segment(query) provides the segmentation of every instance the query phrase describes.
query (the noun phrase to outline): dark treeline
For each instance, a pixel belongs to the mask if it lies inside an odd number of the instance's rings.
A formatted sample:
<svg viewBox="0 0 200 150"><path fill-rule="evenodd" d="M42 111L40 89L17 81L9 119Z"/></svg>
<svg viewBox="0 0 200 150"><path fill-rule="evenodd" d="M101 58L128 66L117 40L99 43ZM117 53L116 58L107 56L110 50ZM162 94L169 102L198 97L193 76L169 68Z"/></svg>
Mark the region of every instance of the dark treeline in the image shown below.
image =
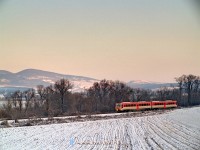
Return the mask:
<svg viewBox="0 0 200 150"><path fill-rule="evenodd" d="M14 92L10 97L7 97L8 102L0 111L0 118L9 118L13 119L33 117L46 117L66 115L88 114L95 113L107 113L115 111L115 104L119 102L128 101L132 102L137 101L167 100L177 100L179 106L190 106L200 104L200 77L193 75L183 75L180 77L175 78L177 82L178 87L164 87L157 90L153 90L135 89L131 88L124 83L119 81L102 80L99 82L95 82L93 86L81 93L75 93L71 92L74 85L67 79L62 79L47 87L45 87L42 85L38 85L36 91L32 89L23 92L19 91Z"/></svg>

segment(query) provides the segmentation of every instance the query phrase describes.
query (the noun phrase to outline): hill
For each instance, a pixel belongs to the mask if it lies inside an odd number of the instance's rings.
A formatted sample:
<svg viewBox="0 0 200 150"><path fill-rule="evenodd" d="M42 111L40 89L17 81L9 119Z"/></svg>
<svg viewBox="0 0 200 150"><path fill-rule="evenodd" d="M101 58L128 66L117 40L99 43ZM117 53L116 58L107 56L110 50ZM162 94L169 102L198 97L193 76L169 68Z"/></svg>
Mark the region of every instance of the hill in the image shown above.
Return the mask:
<svg viewBox="0 0 200 150"><path fill-rule="evenodd" d="M70 80L74 85L72 92L81 92L88 88L92 86L94 82L96 82L100 81L100 80L88 77L73 75L67 75L46 71L34 69L26 69L16 73L14 73L4 70L0 70L0 95L1 93L12 92L18 90L25 90L29 88L34 88L38 85L42 85L47 86L51 84L54 84L56 80L57 81L64 78ZM166 87L177 86L177 84L175 83L165 83L153 82L138 80L133 80L126 83L129 86L133 88L152 89L158 89L162 87Z"/></svg>
<svg viewBox="0 0 200 150"><path fill-rule="evenodd" d="M79 92L84 90L86 87L86 89L90 87L95 82L99 81L99 80L87 77L72 75L68 75L60 74L52 72L34 69L25 69L27 70L23 70L17 73L12 73L4 70L0 70L0 88L5 90L6 89L7 90L15 88L17 89L20 88L34 88L38 85L42 85L47 86L51 84L54 84L56 80L57 81L63 78L66 79L70 80L74 85L73 91L75 92Z"/></svg>

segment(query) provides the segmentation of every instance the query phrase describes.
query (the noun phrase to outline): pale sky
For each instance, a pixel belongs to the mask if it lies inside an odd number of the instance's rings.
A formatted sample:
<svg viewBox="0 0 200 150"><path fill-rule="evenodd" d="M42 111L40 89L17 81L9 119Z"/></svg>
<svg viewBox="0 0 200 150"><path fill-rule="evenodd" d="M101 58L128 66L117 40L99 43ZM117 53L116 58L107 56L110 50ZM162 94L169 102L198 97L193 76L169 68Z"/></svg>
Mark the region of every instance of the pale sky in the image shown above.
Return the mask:
<svg viewBox="0 0 200 150"><path fill-rule="evenodd" d="M200 21L197 10L193 3L189 0L19 0L0 0L0 70L5 70L13 72L17 72L29 68L39 69L49 71L66 74L86 76L98 79L103 79L127 81L132 80L145 80L163 82L175 82L174 78L184 74L191 74L200 75Z"/></svg>

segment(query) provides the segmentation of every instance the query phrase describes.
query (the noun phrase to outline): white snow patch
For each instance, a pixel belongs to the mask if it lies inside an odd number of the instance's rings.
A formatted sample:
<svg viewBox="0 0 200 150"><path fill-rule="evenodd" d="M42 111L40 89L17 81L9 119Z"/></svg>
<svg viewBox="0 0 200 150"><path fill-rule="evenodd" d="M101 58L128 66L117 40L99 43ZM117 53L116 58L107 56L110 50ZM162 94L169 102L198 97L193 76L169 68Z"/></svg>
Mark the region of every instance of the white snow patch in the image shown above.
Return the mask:
<svg viewBox="0 0 200 150"><path fill-rule="evenodd" d="M49 77L43 76L34 76L30 77L28 77L26 78L30 80L41 79L49 79Z"/></svg>
<svg viewBox="0 0 200 150"><path fill-rule="evenodd" d="M49 79L43 79L42 81L52 84L56 83L55 82Z"/></svg>
<svg viewBox="0 0 200 150"><path fill-rule="evenodd" d="M0 82L2 82L6 83L11 82L9 80L5 79L0 79Z"/></svg>
<svg viewBox="0 0 200 150"><path fill-rule="evenodd" d="M4 95L2 94L0 94L0 98L4 98Z"/></svg>
<svg viewBox="0 0 200 150"><path fill-rule="evenodd" d="M111 149L121 149L119 150L130 149L144 150L153 149L162 149L166 150L171 149L194 149L198 150L200 147L200 107L195 107L197 108L181 109L170 112L166 114L151 116L129 118L125 118L104 120L82 122L70 123L57 124L34 126L28 127L6 128L1 129L0 149L14 149L18 150L25 149L53 149L58 150L67 149L71 149L75 150L80 149L84 150L89 149L104 149L102 150Z"/></svg>

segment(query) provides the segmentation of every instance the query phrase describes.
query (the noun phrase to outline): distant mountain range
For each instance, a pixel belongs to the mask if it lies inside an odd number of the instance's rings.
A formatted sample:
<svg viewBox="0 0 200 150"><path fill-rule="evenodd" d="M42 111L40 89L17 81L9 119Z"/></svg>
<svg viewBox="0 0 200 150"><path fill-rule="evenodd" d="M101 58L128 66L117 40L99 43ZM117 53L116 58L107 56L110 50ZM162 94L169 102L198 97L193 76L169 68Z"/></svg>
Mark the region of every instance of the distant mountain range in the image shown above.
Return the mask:
<svg viewBox="0 0 200 150"><path fill-rule="evenodd" d="M136 80L132 80L134 81L127 82L127 85L133 88L149 89L154 90L158 89L162 87L177 87L177 83L168 83L152 82L148 81Z"/></svg>
<svg viewBox="0 0 200 150"><path fill-rule="evenodd" d="M54 84L56 80L57 81L64 78L69 80L74 83L73 91L75 92L79 92L92 86L94 82L98 82L99 80L87 77L71 75L65 75L47 71L32 69L27 69L16 73L12 73L7 71L1 70L0 71L0 86L1 92L4 88L4 92L6 90L12 90L19 89L23 90L29 88L34 88L38 85L42 85L47 86L51 84Z"/></svg>
<svg viewBox="0 0 200 150"><path fill-rule="evenodd" d="M73 92L80 92L92 86L94 82L96 82L100 81L100 80L92 78L80 76L72 75L68 75L60 74L52 72L40 70L32 69L27 69L16 73L12 73L8 71L2 70L0 70L0 93L5 93L3 92L9 91L24 90L30 88L34 88L38 85L42 85L47 86L54 83L62 78L70 80L74 85L73 90ZM134 81L127 82L127 85L133 88L155 89L165 86L169 87L169 86L173 85L174 86L177 84L173 83L162 83L152 82L137 80L132 80Z"/></svg>

